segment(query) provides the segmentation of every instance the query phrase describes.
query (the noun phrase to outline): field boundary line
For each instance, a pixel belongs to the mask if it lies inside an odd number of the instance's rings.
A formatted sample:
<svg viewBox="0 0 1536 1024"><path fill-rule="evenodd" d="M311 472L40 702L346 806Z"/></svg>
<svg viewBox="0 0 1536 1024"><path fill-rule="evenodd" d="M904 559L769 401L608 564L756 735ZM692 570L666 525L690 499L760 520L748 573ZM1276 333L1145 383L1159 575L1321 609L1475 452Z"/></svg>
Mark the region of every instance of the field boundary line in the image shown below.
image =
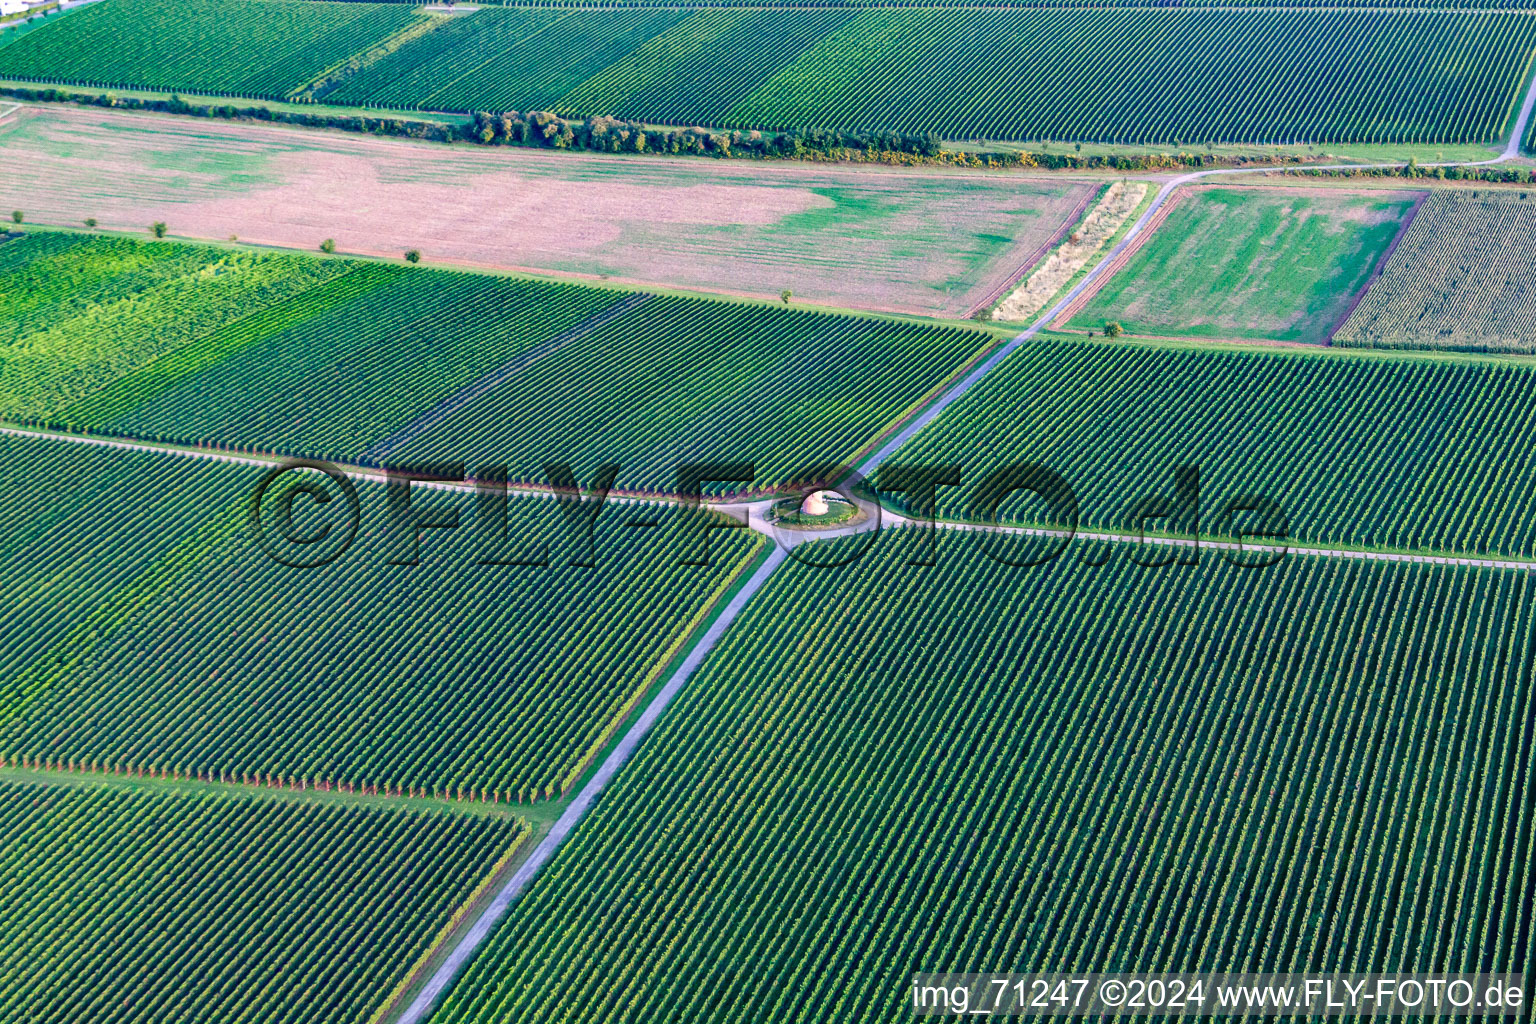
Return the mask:
<svg viewBox="0 0 1536 1024"><path fill-rule="evenodd" d="M1352 298L1347 308L1330 328L1323 342L1324 346L1332 346L1334 338L1353 315L1369 290L1383 274L1388 263L1430 196L1430 190L1425 190L1418 197L1406 215L1390 243L1366 280Z"/></svg>
<svg viewBox="0 0 1536 1024"><path fill-rule="evenodd" d="M377 464L394 449L413 441L437 426L474 401L505 383L520 372L637 308L653 297L650 293L639 292L620 299L601 309L564 331L516 357L503 366L440 401L411 421L365 450L360 457L363 462Z"/></svg>
<svg viewBox="0 0 1536 1024"><path fill-rule="evenodd" d="M958 532L977 532L1016 536L1026 536L1180 548L1208 548L1219 551L1273 555L1454 566L1528 572L1536 572L1536 561L1465 556L1315 547L1304 545L1245 544L1241 542L1202 537L1197 539L1151 535L1143 536L1104 531L1071 531L1046 528L939 521L932 524L938 528ZM930 525L896 516L889 525L895 528Z"/></svg>
<svg viewBox="0 0 1536 1024"><path fill-rule="evenodd" d="M487 938L521 892L555 853L603 789L633 753L659 717L734 620L788 556L787 549L776 545L697 641L661 689L529 856L520 866L394 1024L420 1024L433 1009L438 1000Z"/></svg>
<svg viewBox="0 0 1536 1024"><path fill-rule="evenodd" d="M1127 266L1163 224L1170 213L1191 196L1193 189L1181 188L1160 204L1153 218L1145 224L1144 230L1139 234L1135 243L1124 248L1095 280L1093 287L1082 290L1059 314L1050 326L1057 330L1064 329L1068 321L1082 311L1112 278Z"/></svg>
<svg viewBox="0 0 1536 1024"><path fill-rule="evenodd" d="M1081 222L1092 206L1103 197L1110 187L1111 183L1105 183L1092 190L1078 203L1054 234L1034 250L1022 265L1013 272L997 287L989 291L980 302L976 303L963 314L965 318L972 318L980 311L1000 301L1025 279Z"/></svg>

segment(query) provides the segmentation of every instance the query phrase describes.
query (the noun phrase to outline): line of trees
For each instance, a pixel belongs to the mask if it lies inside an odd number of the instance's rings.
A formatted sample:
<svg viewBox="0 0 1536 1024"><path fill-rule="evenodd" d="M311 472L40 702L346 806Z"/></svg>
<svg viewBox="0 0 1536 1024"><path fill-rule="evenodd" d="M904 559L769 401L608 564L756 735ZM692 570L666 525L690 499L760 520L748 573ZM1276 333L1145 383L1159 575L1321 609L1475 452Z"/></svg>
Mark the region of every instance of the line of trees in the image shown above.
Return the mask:
<svg viewBox="0 0 1536 1024"><path fill-rule="evenodd" d="M33 102L56 102L234 120L254 120L449 143L461 141L484 145L514 145L607 152L685 154L727 158L771 158L943 165L977 168L1110 169L1124 171L1304 163L1321 157L1286 154L1262 157L1220 155L1209 152L1176 152L1115 155L984 149L945 149L936 132L853 131L813 128L779 132L660 127L600 116L578 121L542 111L476 112L467 124L408 118L224 104L191 103L174 93L169 99L144 99L105 93L84 93L55 88L0 87L0 95Z"/></svg>
<svg viewBox="0 0 1536 1024"><path fill-rule="evenodd" d="M472 141L490 145L522 145L610 152L693 154L727 157L797 157L812 154L829 155L846 149L906 154L919 157L938 157L943 143L936 133L911 134L892 131L860 133L813 129L791 132L774 132L657 127L602 116L573 121L545 111L483 113L476 113L467 134Z"/></svg>

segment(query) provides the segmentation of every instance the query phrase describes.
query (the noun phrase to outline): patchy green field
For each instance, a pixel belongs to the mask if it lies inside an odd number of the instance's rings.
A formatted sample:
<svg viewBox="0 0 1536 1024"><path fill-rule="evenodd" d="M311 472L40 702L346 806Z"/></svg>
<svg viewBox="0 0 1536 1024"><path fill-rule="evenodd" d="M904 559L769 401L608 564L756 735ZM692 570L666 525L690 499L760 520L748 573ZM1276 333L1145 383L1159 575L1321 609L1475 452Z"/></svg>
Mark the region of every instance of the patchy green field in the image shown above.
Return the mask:
<svg viewBox="0 0 1536 1024"><path fill-rule="evenodd" d="M1101 330L1107 321L1120 322L1128 334L1163 337L1254 339L1324 343L1392 242L1416 197L1403 192L1361 193L1295 188L1213 188L1192 190L1176 200L1160 226L1109 281L1070 316L1068 327L1075 330Z"/></svg>
<svg viewBox="0 0 1536 1024"><path fill-rule="evenodd" d="M311 249L330 236L344 252L397 256L408 247L421 249L429 261L542 270L774 298L787 288L800 300L835 306L953 317L966 316L1035 258L1097 187L1082 181L887 169L663 159L440 146L276 127L219 123L91 109L30 106L13 122L0 126L0 207L25 209L33 222L76 225L92 216L104 227L138 231L160 219L178 236L227 239Z"/></svg>

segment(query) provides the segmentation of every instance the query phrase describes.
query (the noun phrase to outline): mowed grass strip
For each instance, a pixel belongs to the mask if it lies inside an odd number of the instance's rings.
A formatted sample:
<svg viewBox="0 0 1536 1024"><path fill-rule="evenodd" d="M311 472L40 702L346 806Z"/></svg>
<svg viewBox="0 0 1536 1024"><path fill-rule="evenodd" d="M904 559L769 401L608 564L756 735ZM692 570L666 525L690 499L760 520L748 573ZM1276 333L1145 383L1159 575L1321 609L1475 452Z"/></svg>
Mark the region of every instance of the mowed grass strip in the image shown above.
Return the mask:
<svg viewBox="0 0 1536 1024"><path fill-rule="evenodd" d="M714 603L761 551L763 539L750 531L713 531L709 566L690 565L703 525L671 506L609 505L589 541L552 499L512 498L504 517L482 518L474 493L415 491L413 508L459 514L459 529L424 532L417 566L400 531L390 529L383 486L360 482L357 541L327 565L301 570L274 561L272 550L297 560L313 549L276 542L258 547L247 518L263 468L49 440L0 437L0 512L5 516L0 585L8 609L0 634L0 761L131 774L170 774L207 780L526 802L566 793ZM295 494L295 533L346 532L347 502L326 484L327 502ZM290 484L320 479L309 475L273 482L264 505L269 538L282 536L273 508Z"/></svg>
<svg viewBox="0 0 1536 1024"><path fill-rule="evenodd" d="M1536 773L1536 579L1531 574L1296 558L1266 570L1241 569L1209 556L1198 566L1147 570L1119 548L1080 549L1041 569L1015 569L986 558L972 536L941 534L936 566L913 566L915 531L897 530L841 570L786 563L744 613L620 777L523 895L433 1019L435 1024L545 1022L575 1004L589 1020L904 1022L912 1019L912 971L1133 971L1528 970L1532 953L1525 918L1536 884L1532 805Z"/></svg>
<svg viewBox="0 0 1536 1024"><path fill-rule="evenodd" d="M394 3L316 3L303 0L212 0L188 5L169 0L102 0L28 33L0 50L0 77L67 83L278 98L308 83L329 68L366 49L421 17L410 5Z"/></svg>
<svg viewBox="0 0 1536 1024"><path fill-rule="evenodd" d="M0 1003L4 1019L95 1024L141 1019L180 1024L227 1020L277 1024L365 1024L478 883L526 837L526 828L513 818L359 808L265 799L250 794L218 796L0 781L0 948L8 968Z"/></svg>
<svg viewBox="0 0 1536 1024"><path fill-rule="evenodd" d="M1326 342L1398 233L1416 199L1403 193L1350 194L1325 189L1196 189L1175 198L1166 218L1129 260L1071 318L1067 326L1074 331L1102 331L1108 321L1119 322L1129 335Z"/></svg>
<svg viewBox="0 0 1536 1024"><path fill-rule="evenodd" d="M1486 360L1395 359L1319 351L1240 352L1087 340L1080 342L1038 341L1024 346L892 457L894 463L962 466L962 487L941 489L941 512L958 519L970 515L987 477L1002 467L1027 462L1040 463L1064 477L1077 495L1083 527L1135 530L1134 505L1145 496L1172 495L1175 465L1199 467L1203 528L1216 533L1226 503L1245 495L1264 495L1283 506L1294 541L1321 545L1536 558L1536 464L1505 454L1536 447L1536 367ZM1002 518L1028 523L1046 517L1045 509L1006 502Z"/></svg>
<svg viewBox="0 0 1536 1024"><path fill-rule="evenodd" d="M1389 348L1415 348L1528 353L1536 350L1536 287L1527 258L1536 235L1536 194L1474 189L1470 192L1443 190L1432 193L1356 309L1332 339L1335 345Z"/></svg>

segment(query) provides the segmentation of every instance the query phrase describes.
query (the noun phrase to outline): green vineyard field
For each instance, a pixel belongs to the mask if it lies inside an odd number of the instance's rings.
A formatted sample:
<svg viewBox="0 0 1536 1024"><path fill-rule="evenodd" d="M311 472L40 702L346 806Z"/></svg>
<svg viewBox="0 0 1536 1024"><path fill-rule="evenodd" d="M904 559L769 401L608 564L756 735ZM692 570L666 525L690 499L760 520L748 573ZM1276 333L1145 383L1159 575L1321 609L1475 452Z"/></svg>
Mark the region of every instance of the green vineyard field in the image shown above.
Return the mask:
<svg viewBox="0 0 1536 1024"><path fill-rule="evenodd" d="M1528 255L1536 238L1536 201L1527 194L1484 190L1470 193L1442 190L1433 192L1410 225L1377 280L1333 338L1334 345L1392 348L1434 348L1497 352L1536 352L1536 282L1532 279Z"/></svg>
<svg viewBox="0 0 1536 1024"><path fill-rule="evenodd" d="M1536 583L1529 574L1303 558L1252 571L1209 557L1199 566L1149 571L1108 549L1025 571L990 561L967 536L946 535L934 567L911 567L911 532L898 531L839 571L787 563L729 633L614 786L518 902L433 1020L438 1024L518 1024L554 1021L910 1021L912 973L924 971L1528 971L1536 877Z"/></svg>
<svg viewBox="0 0 1536 1024"><path fill-rule="evenodd" d="M386 533L386 503L380 485L360 483L361 522L356 545L331 564L309 570L282 567L256 545L246 520L261 468L47 440L0 438L6 524L0 590L15 600L0 631L0 754L11 764L241 782L527 802L567 791L707 612L761 551L762 538L742 531L713 531L710 566L683 565L699 530L683 513L652 505L613 505L601 513L590 550L548 498L510 498L505 540L488 541L472 494L416 492L412 506L459 509L459 529L424 532L418 566L402 565L398 535ZM542 560L548 566L481 563ZM345 521L323 518L340 533Z"/></svg>
<svg viewBox="0 0 1536 1024"><path fill-rule="evenodd" d="M115 1024L153 1020L159 1024L204 1024L217 1020L257 1024L365 1024L463 901L525 835L514 818L340 807L238 796L202 796L0 781L0 952L7 966L0 988L0 1018L41 1024Z"/></svg>
<svg viewBox="0 0 1536 1024"><path fill-rule="evenodd" d="M518 110L551 108L564 93L685 16L682 12L663 10L611 12L512 9L482 17L460 17L352 77L326 97L326 102L452 110Z"/></svg>
<svg viewBox="0 0 1536 1024"><path fill-rule="evenodd" d="M543 483L546 461L569 462L585 481L600 463L618 463L621 489L671 492L681 462L753 462L758 488L768 488L848 462L994 342L980 331L732 302L618 292L582 286L300 256L267 257L208 247L40 233L0 246L0 308L16 307L16 328L0 338L0 415L16 421L149 439L376 464L424 459L509 464L514 480Z"/></svg>
<svg viewBox="0 0 1536 1024"><path fill-rule="evenodd" d="M1434 9L1235 5L1114 6L824 6L654 9L489 6L417 36L340 85L326 101L452 111L549 109L567 116L614 116L663 124L758 129L936 132L947 138L1178 145L1213 143L1475 143L1492 141L1506 131L1536 44L1536 11L1438 6ZM71 16L0 49L0 77L170 87L280 96L400 28L412 14L400 4L323 3L316 0L210 0L183 24L168 1L103 0L100 11ZM212 39L286 40L305 17L326 34L298 50L232 46L233 57L196 34L207 21ZM109 32L131 41L125 48L97 45Z"/></svg>
<svg viewBox="0 0 1536 1024"><path fill-rule="evenodd" d="M24 420L45 419L139 371L164 374L159 360L217 333L225 324L274 307L308 308L315 292L323 296L346 290L351 282L337 281L354 267L342 261L323 261L301 256L243 252L196 245L153 245L123 240L41 232L0 245L0 411L0 417Z"/></svg>
<svg viewBox="0 0 1536 1024"><path fill-rule="evenodd" d="M1536 465L1500 454L1536 446L1536 369L1525 364L1295 353L1245 353L1121 343L1036 341L1021 349L891 458L890 462L962 466L963 487L941 489L941 513L965 517L989 473L1011 463L1038 462L1064 477L1078 496L1083 527L1134 528L1126 513L1145 495L1172 495L1175 465L1200 467L1202 526L1214 533L1227 502L1246 493L1266 496L1284 507L1293 540L1312 544L1536 558ZM1004 505L1004 518L1027 519L1035 510Z"/></svg>
<svg viewBox="0 0 1536 1024"><path fill-rule="evenodd" d="M1503 131L1536 39L1536 16L1509 14L1305 11L1115 10L1084 9L1067 11L967 11L880 10L864 13L798 57L734 106L726 121L756 127L827 125L936 131L946 137L1134 143L1464 142L1493 140ZM1437 54L1433 64L1410 57L1421 50ZM940 69L941 89L921 69Z"/></svg>
<svg viewBox="0 0 1536 1024"><path fill-rule="evenodd" d="M320 76L323 72L410 24L419 16L410 8L399 4L323 3L306 0L216 0L188 5L167 0L102 0L40 27L0 49L0 77L126 88L130 87L253 97L281 97Z"/></svg>

